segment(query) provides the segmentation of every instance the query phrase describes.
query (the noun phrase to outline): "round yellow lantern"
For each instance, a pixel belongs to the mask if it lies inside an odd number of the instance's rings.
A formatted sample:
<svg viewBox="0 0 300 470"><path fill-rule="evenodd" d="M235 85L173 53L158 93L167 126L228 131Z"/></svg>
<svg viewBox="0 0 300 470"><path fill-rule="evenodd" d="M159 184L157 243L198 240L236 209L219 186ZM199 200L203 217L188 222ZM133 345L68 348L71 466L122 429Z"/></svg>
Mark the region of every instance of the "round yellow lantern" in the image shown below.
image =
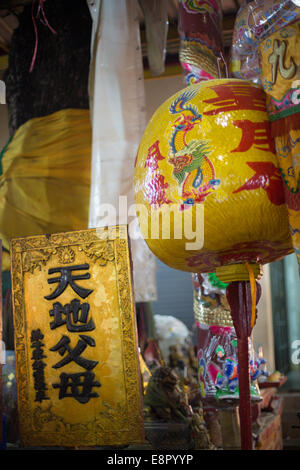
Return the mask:
<svg viewBox="0 0 300 470"><path fill-rule="evenodd" d="M141 231L149 247L158 258L171 267L185 271L196 272L222 271L224 266L249 264L255 267L278 259L293 252L289 229L280 171L277 164L274 145L265 108L265 94L259 87L250 82L234 79L216 79L192 85L171 97L159 107L148 124L140 143L135 165L134 181L137 212ZM231 273L229 281L234 280Z"/></svg>

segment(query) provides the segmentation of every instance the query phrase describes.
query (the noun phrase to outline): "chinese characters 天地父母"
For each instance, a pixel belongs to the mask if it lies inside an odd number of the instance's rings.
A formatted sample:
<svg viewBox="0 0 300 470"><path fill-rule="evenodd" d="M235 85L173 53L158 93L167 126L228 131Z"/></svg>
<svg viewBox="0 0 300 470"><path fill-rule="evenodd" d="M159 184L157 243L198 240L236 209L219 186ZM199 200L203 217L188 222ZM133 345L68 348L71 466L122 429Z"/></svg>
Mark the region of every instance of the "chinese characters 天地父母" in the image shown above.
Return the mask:
<svg viewBox="0 0 300 470"><path fill-rule="evenodd" d="M99 362L82 357L82 353L89 347L95 347L95 341L91 336L80 334L77 344L73 349L70 345L70 339L67 335L62 335L61 339L49 350L65 357L51 367L55 369L59 369L73 362L86 370L84 372L72 373L61 372L60 377L60 382L52 384L53 389L59 389L59 399L70 397L74 398L80 403L86 403L92 398L99 397L98 393L92 390L96 387L102 386L95 378L95 374L91 371ZM81 300L75 298L70 302L63 305L58 301L52 304L52 308L48 314L54 319L49 323L52 330L65 326L69 332L74 333L91 332L96 328L93 319L89 317L90 306L88 302L81 303ZM54 291L45 297L46 300L52 300L56 299L70 286L75 293L84 300L94 291L78 285L76 281L90 279L90 272L75 274L74 271L85 271L89 269L89 264L52 268L48 270L48 274L60 273L60 276L47 279L49 284L57 283L58 285Z"/></svg>

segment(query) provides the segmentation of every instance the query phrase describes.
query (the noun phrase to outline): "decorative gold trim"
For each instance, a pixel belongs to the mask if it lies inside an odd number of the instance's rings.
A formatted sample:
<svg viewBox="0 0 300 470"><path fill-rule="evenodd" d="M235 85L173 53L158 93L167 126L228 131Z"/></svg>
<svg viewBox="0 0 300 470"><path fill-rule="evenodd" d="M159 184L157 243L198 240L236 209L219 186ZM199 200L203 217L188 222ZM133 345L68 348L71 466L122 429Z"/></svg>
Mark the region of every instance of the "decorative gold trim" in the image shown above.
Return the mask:
<svg viewBox="0 0 300 470"><path fill-rule="evenodd" d="M230 310L226 310L223 306L219 306L214 308L204 307L197 298L198 297L194 296L194 305L193 303L195 321L207 325L213 325L226 326L233 327L233 322Z"/></svg>
<svg viewBox="0 0 300 470"><path fill-rule="evenodd" d="M83 251L88 257L94 261L99 261L100 265L104 266L110 261L114 261L115 258L113 242L107 242L103 241L96 243L92 243L79 248L79 251Z"/></svg>
<svg viewBox="0 0 300 470"><path fill-rule="evenodd" d="M11 265L17 377L19 426L22 445L29 446L111 446L143 442L144 436L142 404L142 392L138 357L134 302L132 292L132 279L130 265L127 226L113 227L89 230L15 239L11 240ZM126 407L118 403L114 407L102 400L101 411L86 423L71 423L66 421L63 416L56 416L52 403L42 406L30 399L30 357L32 352L28 343L25 303L24 280L26 273L35 273L35 270L47 265L52 256L57 256L58 261L64 253L66 263L75 261L75 250L83 252L96 263L102 267L111 262L115 263L119 302L119 318L122 336L121 341L123 353L123 378L126 395Z"/></svg>
<svg viewBox="0 0 300 470"><path fill-rule="evenodd" d="M186 40L181 40L179 52L180 61L183 63L185 62L194 66L199 67L204 69L214 77L216 78L220 78L218 72L217 58L213 55L209 49L202 45L201 46L197 43ZM220 67L223 68L223 64L220 64Z"/></svg>
<svg viewBox="0 0 300 470"><path fill-rule="evenodd" d="M249 281L250 277L249 269L248 271L246 264L239 263L237 264L227 265L221 266L216 268L216 275L221 281L226 283L238 281ZM253 272L255 279L260 279L263 274L263 266L252 262L249 266Z"/></svg>
<svg viewBox="0 0 300 470"><path fill-rule="evenodd" d="M74 262L76 257L75 253L73 249L69 247L60 247L55 251L57 251L59 262L62 264L69 264Z"/></svg>

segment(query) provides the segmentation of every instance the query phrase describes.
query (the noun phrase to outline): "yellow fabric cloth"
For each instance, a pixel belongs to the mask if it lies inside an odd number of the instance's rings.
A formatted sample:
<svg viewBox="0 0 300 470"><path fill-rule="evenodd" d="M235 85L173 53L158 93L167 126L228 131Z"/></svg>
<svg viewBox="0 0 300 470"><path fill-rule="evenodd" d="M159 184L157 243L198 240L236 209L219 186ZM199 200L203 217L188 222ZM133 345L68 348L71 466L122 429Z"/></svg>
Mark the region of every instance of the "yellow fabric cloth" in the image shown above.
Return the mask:
<svg viewBox="0 0 300 470"><path fill-rule="evenodd" d="M89 196L90 190L91 135L90 116L88 110L66 109L41 118L35 118L27 122L18 129L4 154L2 161L3 173L0 177L0 235L4 248L9 249L9 240L13 237L34 235L84 229L88 227ZM3 270L9 269L8 256L3 256Z"/></svg>

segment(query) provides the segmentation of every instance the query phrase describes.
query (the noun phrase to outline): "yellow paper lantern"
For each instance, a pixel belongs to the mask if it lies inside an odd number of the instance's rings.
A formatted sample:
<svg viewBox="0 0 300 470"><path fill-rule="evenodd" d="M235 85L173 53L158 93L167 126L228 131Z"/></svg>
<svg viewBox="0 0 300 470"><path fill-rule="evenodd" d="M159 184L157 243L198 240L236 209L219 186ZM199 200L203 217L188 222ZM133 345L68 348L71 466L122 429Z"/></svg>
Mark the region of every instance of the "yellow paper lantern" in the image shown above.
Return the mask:
<svg viewBox="0 0 300 470"><path fill-rule="evenodd" d="M284 201L282 182L265 107L265 94L259 87L250 82L234 79L215 79L193 85L177 93L162 104L152 117L142 137L136 159L134 176L135 198L141 231L149 247L158 258L171 267L189 272L222 272L227 265L231 266L229 281L235 280L234 270L238 271L248 263L258 272L259 265L277 260L293 251L288 224L287 211ZM237 280L244 279L239 271ZM249 272L245 278L249 280Z"/></svg>

